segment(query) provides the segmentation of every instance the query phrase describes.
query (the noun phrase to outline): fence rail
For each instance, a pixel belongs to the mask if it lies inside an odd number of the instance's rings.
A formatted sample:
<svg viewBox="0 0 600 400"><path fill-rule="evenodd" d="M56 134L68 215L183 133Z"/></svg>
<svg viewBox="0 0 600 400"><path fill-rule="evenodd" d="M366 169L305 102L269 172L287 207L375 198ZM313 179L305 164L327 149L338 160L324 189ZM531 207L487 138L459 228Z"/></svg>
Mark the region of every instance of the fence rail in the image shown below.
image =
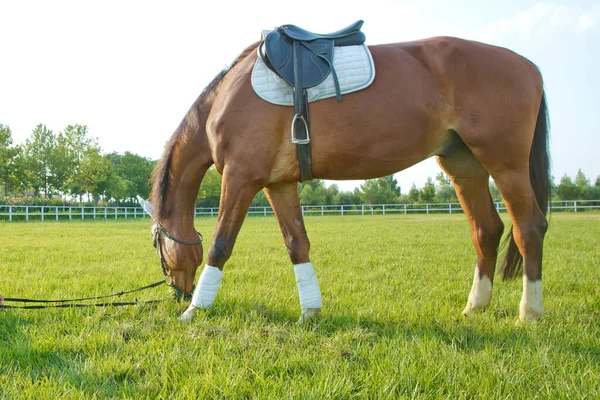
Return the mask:
<svg viewBox="0 0 600 400"><path fill-rule="evenodd" d="M112 219L129 219L148 218L141 207L121 207L55 206L0 205L0 220L14 221L47 220L57 221L61 220ZM463 211L459 203L430 203L426 204L391 204L369 205L338 205L302 206L303 215L378 215L401 214L445 214L462 213ZM580 212L588 210L600 210L600 200L570 200L568 201L549 201L548 206L548 211L557 212ZM266 216L274 214L270 206L264 207L251 207L248 212L248 216ZM200 207L195 209L195 217L210 216L217 216L219 208ZM494 202L497 212L505 212L507 207L501 202Z"/></svg>

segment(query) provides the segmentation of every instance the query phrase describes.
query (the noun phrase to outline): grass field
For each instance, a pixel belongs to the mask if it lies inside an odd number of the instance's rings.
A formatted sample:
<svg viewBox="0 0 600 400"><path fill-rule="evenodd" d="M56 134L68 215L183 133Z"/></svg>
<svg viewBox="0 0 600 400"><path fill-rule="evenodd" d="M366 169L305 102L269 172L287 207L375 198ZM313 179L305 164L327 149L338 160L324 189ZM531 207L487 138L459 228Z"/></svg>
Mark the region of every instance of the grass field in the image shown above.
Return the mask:
<svg viewBox="0 0 600 400"><path fill-rule="evenodd" d="M485 313L468 319L460 316L470 289L475 261L465 216L404 216L306 217L312 247L311 255L323 294L323 317L318 325L304 327L295 324L300 312L293 270L274 218L248 218L226 269L214 309L200 313L191 325L175 321L186 305L170 302L133 307L38 310L8 310L0 313L0 398L315 398L518 398L600 398L600 214L553 214L545 243L544 284L546 315L538 324L517 324L522 281L496 282L492 307ZM141 221L0 223L0 293L6 297L63 298L98 295L134 288L161 279L162 273L151 243L149 220ZM167 289L163 286L121 300L167 298ZM205 218L196 220L197 229L210 239L216 220Z"/></svg>

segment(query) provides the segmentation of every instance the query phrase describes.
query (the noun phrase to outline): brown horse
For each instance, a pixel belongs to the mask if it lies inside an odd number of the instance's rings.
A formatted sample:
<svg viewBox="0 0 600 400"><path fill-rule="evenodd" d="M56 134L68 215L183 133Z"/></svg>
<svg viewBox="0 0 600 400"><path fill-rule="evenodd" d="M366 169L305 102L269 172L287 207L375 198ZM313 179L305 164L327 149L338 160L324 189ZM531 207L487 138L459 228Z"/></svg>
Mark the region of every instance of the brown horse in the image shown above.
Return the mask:
<svg viewBox="0 0 600 400"><path fill-rule="evenodd" d="M346 95L339 104L333 97L310 104L312 159L312 173L315 178L338 180L375 178L395 173L433 156L452 181L469 222L477 259L473 286L463 313L467 315L485 309L490 303L499 245L504 228L491 199L488 184L491 175L503 197L514 226L506 239L508 248L504 265L504 276L514 276L523 265L523 295L520 305L520 320L538 319L543 313L541 286L543 241L547 226L545 214L549 191L549 169L547 112L541 74L534 64L509 50L476 42L446 37L439 37L420 41L370 46L377 73L374 83L365 90ZM297 190L300 173L295 147L290 141L290 124L294 107L276 106L261 99L253 92L250 77L257 56L257 42L243 51L230 67L219 74L197 99L171 138L155 171L152 198L156 226L155 237L169 281L184 294L191 295L196 271L204 256L193 222L196 197L205 172L213 164L223 176L219 213L206 264L190 307L180 318L189 322L197 308L211 307L220 283L223 268L232 253L235 241L253 198L259 190L264 190L280 225L291 260L295 267L303 319L318 315L321 308L320 292L309 256L309 241L305 228Z"/></svg>

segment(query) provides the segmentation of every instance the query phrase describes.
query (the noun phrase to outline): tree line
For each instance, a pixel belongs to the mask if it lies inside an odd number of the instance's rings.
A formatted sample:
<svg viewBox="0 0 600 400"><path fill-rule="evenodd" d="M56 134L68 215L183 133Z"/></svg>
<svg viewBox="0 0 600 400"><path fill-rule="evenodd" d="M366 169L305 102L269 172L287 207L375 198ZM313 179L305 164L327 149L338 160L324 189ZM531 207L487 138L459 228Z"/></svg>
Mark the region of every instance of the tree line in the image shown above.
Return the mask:
<svg viewBox="0 0 600 400"><path fill-rule="evenodd" d="M0 204L32 204L56 205L67 203L82 203L104 205L136 205L135 196L148 197L151 187L149 179L157 161L129 152L103 154L96 138L89 137L87 126L77 124L68 126L56 134L42 124L37 125L23 144L14 146L10 126L0 124ZM300 183L298 188L300 201L303 205L359 204L384 204L458 202L456 193L450 179L441 171L434 179L428 178L423 187L417 188L415 184L406 192L402 191L393 175L368 180L352 191L342 191L335 183L327 187L323 179ZM600 175L593 184L580 169L573 180L565 174L557 185L552 178L552 200L600 200ZM218 207L221 191L221 177L212 166L206 173L199 191L197 202L197 207ZM263 192L259 192L253 202L253 206L267 206L268 202ZM490 181L490 192L494 201L501 201L501 196L494 183Z"/></svg>
<svg viewBox="0 0 600 400"><path fill-rule="evenodd" d="M23 144L14 146L10 127L0 123L0 203L25 204L59 204L67 202L102 204L110 204L133 203L137 194L147 197L150 189L149 178L156 162L130 152L119 154L115 152L104 154L99 145L97 139L89 136L87 126L77 124L68 126L56 134L42 124L37 125Z"/></svg>

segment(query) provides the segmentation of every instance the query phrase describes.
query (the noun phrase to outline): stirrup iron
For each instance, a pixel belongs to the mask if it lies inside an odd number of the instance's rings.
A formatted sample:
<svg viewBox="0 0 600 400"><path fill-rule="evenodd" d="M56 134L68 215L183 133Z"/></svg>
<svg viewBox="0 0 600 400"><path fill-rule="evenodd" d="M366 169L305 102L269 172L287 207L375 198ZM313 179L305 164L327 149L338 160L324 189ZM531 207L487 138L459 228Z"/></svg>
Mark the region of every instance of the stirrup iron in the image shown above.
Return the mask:
<svg viewBox="0 0 600 400"><path fill-rule="evenodd" d="M308 144L310 143L310 139L309 130L307 122L304 117L304 116L297 114L295 114L291 124L291 140L292 144ZM295 125L297 120L301 121L304 125L306 132L306 138L304 139L297 139L295 133Z"/></svg>

